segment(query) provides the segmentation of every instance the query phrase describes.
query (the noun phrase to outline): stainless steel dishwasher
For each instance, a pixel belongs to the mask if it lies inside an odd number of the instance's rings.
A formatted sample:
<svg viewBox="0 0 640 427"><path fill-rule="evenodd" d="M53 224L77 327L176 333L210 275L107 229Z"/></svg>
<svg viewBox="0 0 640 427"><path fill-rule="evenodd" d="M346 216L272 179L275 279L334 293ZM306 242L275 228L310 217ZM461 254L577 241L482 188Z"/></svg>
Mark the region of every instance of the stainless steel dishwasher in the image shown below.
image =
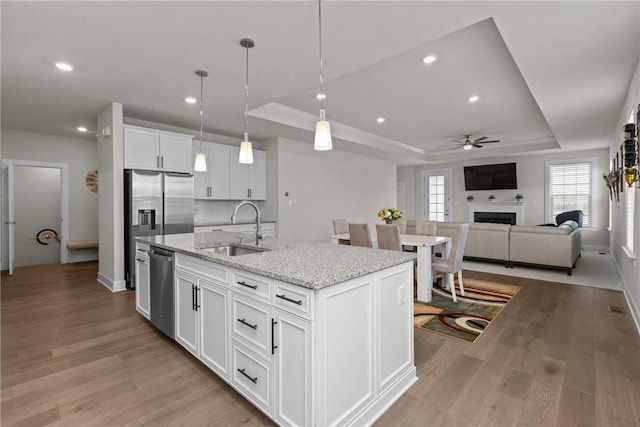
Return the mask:
<svg viewBox="0 0 640 427"><path fill-rule="evenodd" d="M151 246L149 251L150 263L150 312L151 322L161 331L171 338L175 338L174 329L174 285L173 278L174 252Z"/></svg>

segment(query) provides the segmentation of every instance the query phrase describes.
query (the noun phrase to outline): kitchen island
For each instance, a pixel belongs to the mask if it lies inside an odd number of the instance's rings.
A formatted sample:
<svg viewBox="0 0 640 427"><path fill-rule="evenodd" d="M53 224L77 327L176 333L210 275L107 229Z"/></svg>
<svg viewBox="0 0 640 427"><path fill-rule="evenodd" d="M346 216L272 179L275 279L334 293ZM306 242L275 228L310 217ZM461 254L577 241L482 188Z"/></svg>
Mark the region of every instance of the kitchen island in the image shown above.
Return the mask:
<svg viewBox="0 0 640 427"><path fill-rule="evenodd" d="M175 340L231 385L236 390L280 425L367 425L372 423L417 380L413 354L413 263L416 254L330 244L281 240L266 237L256 248L255 241L244 233L208 232L138 238L140 253L148 245L175 251ZM239 255L228 255L234 251L249 253ZM138 292L144 292L144 283L140 284Z"/></svg>

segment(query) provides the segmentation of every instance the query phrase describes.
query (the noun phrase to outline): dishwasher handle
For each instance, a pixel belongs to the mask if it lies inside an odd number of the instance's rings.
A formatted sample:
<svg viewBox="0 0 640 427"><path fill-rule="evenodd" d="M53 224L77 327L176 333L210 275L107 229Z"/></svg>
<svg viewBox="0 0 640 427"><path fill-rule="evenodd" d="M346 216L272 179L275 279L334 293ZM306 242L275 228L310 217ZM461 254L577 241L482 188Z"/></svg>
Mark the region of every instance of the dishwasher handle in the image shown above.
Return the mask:
<svg viewBox="0 0 640 427"><path fill-rule="evenodd" d="M149 256L156 259L157 260L167 262L172 262L173 258L173 253L171 252L159 251L155 249L151 249L147 252L149 252Z"/></svg>

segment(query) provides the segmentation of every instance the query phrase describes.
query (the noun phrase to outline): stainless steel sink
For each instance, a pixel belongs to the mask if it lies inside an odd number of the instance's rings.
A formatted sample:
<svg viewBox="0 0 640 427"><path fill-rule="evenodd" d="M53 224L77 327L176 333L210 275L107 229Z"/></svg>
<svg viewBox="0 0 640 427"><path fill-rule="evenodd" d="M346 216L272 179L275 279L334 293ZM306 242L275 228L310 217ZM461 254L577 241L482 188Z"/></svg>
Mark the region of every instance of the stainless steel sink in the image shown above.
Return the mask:
<svg viewBox="0 0 640 427"><path fill-rule="evenodd" d="M266 251L266 249L258 248L252 248L242 247L234 245L226 245L228 246L223 246L207 248L207 250L211 251L217 254L231 256L238 256L258 253Z"/></svg>

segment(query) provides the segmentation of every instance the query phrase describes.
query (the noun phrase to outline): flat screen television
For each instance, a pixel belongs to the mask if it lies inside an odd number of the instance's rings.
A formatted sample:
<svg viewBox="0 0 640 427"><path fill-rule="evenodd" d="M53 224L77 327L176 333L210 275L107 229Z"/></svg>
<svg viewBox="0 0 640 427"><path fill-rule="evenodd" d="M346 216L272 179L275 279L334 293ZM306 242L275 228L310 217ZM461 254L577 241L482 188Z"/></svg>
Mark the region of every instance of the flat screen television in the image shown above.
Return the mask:
<svg viewBox="0 0 640 427"><path fill-rule="evenodd" d="M502 164L496 164L472 166L464 166L465 190L467 191L484 190L517 189L516 167L516 163L506 163Z"/></svg>

